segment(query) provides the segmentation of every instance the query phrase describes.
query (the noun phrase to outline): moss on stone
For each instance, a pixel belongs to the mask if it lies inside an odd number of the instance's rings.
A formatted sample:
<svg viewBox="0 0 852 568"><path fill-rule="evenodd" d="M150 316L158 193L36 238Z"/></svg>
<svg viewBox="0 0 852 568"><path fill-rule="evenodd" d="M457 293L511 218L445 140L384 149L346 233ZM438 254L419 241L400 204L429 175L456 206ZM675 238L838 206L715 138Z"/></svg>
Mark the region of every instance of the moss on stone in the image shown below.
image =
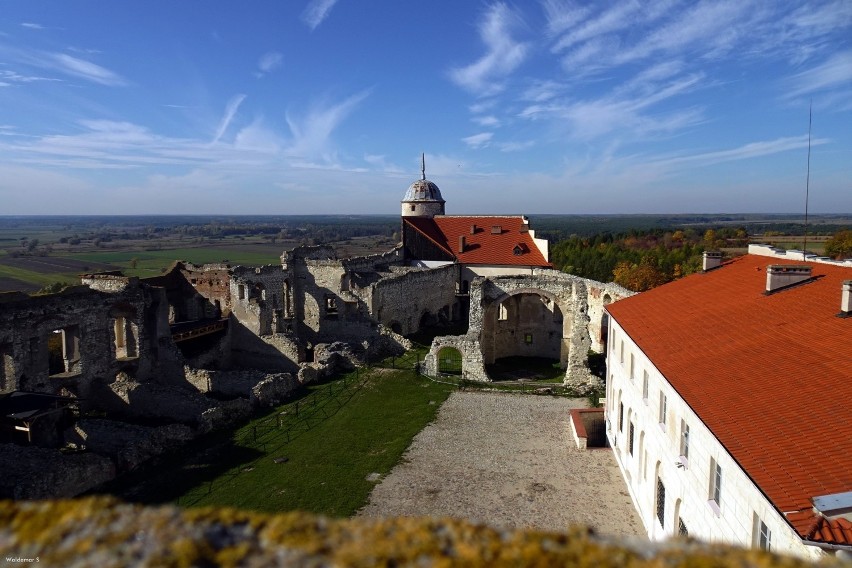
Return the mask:
<svg viewBox="0 0 852 568"><path fill-rule="evenodd" d="M332 520L307 514L293 513L270 515L227 509L201 509L185 511L171 506L154 508L125 504L111 498L90 498L84 499L35 502L0 502L0 556L38 558L48 566L165 566L177 568L206 565L219 566L293 565L316 564L347 566L513 566L664 567L714 568L779 566L789 568L809 566L804 560L775 556L761 551L711 547L688 541L674 541L668 545L603 542L587 529L576 527L564 533L500 530L455 519L405 518L378 520L356 519ZM840 562L829 558L822 564L841 566Z"/></svg>

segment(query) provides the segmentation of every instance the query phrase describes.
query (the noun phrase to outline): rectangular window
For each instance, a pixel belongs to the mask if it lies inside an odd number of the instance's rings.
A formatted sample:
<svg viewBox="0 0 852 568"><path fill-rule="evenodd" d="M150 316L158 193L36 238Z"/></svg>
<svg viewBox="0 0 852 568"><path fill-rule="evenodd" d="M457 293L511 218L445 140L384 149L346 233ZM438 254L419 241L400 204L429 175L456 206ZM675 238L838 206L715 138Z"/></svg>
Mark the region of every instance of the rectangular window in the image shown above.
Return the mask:
<svg viewBox="0 0 852 568"><path fill-rule="evenodd" d="M634 425L631 421L628 426L629 430L628 445L628 450L630 455L632 456L634 452Z"/></svg>
<svg viewBox="0 0 852 568"><path fill-rule="evenodd" d="M622 339L619 344L619 359L620 363L624 364L624 343Z"/></svg>
<svg viewBox="0 0 852 568"><path fill-rule="evenodd" d="M718 508L720 506L721 500L722 471L721 467L714 458L711 458L710 479L710 488L709 497L710 501L715 503Z"/></svg>
<svg viewBox="0 0 852 568"><path fill-rule="evenodd" d="M619 403L618 427L618 431L623 431L624 411L624 407L623 403Z"/></svg>
<svg viewBox="0 0 852 568"><path fill-rule="evenodd" d="M649 378L647 370L643 371L643 384L642 397L647 403L649 391Z"/></svg>
<svg viewBox="0 0 852 568"><path fill-rule="evenodd" d="M667 399L666 395L662 392L660 392L659 415L658 420L664 431L666 427L667 405Z"/></svg>
<svg viewBox="0 0 852 568"><path fill-rule="evenodd" d="M765 523L754 513L754 524L753 545L763 550L767 551L771 550L771 531Z"/></svg>
<svg viewBox="0 0 852 568"><path fill-rule="evenodd" d="M531 334L525 334L524 338L524 342L528 345L531 345L533 342L533 335Z"/></svg>
<svg viewBox="0 0 852 568"><path fill-rule="evenodd" d="M338 312L338 308L337 304L336 297L331 295L327 295L325 299L326 306L326 315L336 315Z"/></svg>
<svg viewBox="0 0 852 568"><path fill-rule="evenodd" d="M690 433L689 426L682 419L681 424L680 455L684 458L688 459L689 455L689 437Z"/></svg>
<svg viewBox="0 0 852 568"><path fill-rule="evenodd" d="M634 365L635 361L634 354L631 353L630 355L629 372L629 376L632 383L634 380Z"/></svg>
<svg viewBox="0 0 852 568"><path fill-rule="evenodd" d="M665 528L664 517L665 519L665 487L661 479L658 477L657 488L656 513L661 526L661 527Z"/></svg>

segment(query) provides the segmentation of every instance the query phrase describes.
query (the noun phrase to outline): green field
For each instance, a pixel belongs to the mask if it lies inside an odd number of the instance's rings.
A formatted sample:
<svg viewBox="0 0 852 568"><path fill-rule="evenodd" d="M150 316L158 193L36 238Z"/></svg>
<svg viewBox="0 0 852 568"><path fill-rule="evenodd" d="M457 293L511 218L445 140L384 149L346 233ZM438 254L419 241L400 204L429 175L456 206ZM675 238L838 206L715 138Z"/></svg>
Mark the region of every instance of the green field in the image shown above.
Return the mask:
<svg viewBox="0 0 852 568"><path fill-rule="evenodd" d="M414 436L434 418L438 409L455 387L430 381L405 370L374 369L348 375L326 384L311 387L309 395L280 407L228 435L211 436L192 445L192 450L157 466L155 472L141 472L135 476L140 484L134 485L132 477L122 481L113 492L123 498L147 503L176 502L182 506L229 506L262 511L300 510L340 517L350 516L365 504L374 483L366 479L371 474L385 475L398 462Z"/></svg>

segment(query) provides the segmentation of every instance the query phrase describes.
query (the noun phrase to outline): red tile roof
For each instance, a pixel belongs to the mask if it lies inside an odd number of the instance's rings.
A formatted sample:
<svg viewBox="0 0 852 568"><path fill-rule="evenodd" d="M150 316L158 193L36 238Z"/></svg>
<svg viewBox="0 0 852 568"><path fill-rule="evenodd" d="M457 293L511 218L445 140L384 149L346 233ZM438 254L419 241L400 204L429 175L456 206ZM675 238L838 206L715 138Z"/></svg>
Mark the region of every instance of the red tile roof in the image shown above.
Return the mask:
<svg viewBox="0 0 852 568"><path fill-rule="evenodd" d="M852 531L848 521L824 519L812 511L812 497L852 491L852 318L839 318L842 281L852 278L852 269L820 263L795 263L811 265L814 280L765 296L766 266L780 263L777 259L748 254L709 272L694 275L607 306L610 313L780 512L788 514L787 519L803 539L829 543L852 544Z"/></svg>
<svg viewBox="0 0 852 568"><path fill-rule="evenodd" d="M433 219L416 217L404 217L403 221L418 231L455 258L461 263L473 265L494 265L551 267L535 243L522 216L437 216ZM465 248L463 253L458 252L459 236L465 236ZM521 254L515 254L515 248L520 245ZM476 231L471 235L471 226L476 226ZM499 226L499 232L491 229Z"/></svg>

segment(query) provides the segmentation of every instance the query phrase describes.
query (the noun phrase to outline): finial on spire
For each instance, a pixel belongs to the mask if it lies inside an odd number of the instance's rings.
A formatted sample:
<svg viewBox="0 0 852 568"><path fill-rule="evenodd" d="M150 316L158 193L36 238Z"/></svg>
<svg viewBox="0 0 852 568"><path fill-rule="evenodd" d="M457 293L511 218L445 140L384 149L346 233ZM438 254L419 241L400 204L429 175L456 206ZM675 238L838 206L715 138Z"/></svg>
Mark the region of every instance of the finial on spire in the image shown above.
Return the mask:
<svg viewBox="0 0 852 568"><path fill-rule="evenodd" d="M421 153L421 166L422 180L426 180L425 171L425 153Z"/></svg>

